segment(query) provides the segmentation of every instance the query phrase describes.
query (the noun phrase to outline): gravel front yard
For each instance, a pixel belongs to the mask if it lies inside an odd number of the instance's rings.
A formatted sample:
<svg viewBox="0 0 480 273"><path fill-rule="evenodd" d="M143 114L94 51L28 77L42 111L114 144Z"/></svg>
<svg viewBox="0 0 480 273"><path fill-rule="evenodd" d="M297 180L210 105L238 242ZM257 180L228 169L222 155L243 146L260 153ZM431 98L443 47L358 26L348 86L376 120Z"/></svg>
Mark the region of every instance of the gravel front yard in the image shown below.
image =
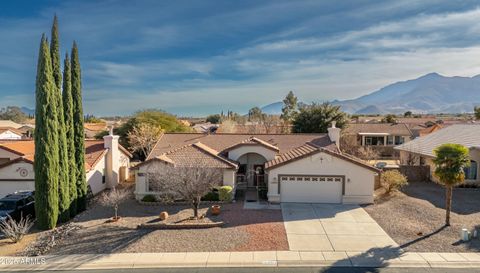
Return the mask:
<svg viewBox="0 0 480 273"><path fill-rule="evenodd" d="M112 253L117 252L173 252L196 251L239 251L288 250L288 244L280 210L243 210L243 202L222 205L221 219L227 224L220 228L174 230L160 230L136 229L137 225L157 218L161 211L168 211L170 215L177 213L193 216L193 212L189 206L144 206L139 204L134 200L128 200L119 207L119 214L122 218L118 223L105 223L105 219L112 216L113 210L99 205L95 205L75 219L74 224L82 227L72 232L67 238L57 242L48 254ZM202 212L207 210L205 205Z"/></svg>
<svg viewBox="0 0 480 273"><path fill-rule="evenodd" d="M401 192L393 196L380 199L375 204L364 207L366 211L370 214L393 239L406 250L423 252L463 252L467 251L480 252L480 239L474 239L467 243L459 241L461 228L466 228L470 230L475 227L480 228L480 189L455 189L453 195L453 206L450 227L444 227L445 215L445 189L438 185L433 183L412 183Z"/></svg>

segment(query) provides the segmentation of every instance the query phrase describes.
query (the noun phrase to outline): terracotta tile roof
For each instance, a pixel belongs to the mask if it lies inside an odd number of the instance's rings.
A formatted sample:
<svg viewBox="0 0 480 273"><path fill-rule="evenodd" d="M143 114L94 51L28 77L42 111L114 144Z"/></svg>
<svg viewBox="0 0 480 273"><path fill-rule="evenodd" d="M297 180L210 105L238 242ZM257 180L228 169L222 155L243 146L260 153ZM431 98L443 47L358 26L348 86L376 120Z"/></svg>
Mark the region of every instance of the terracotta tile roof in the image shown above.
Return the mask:
<svg viewBox="0 0 480 273"><path fill-rule="evenodd" d="M226 168L237 168L237 164L219 155L217 151L199 142L195 143L189 144L170 151L154 158L180 167L203 167Z"/></svg>
<svg viewBox="0 0 480 273"><path fill-rule="evenodd" d="M349 134L373 133L385 133L393 135L411 136L412 132L406 124L400 123L396 124L384 123L349 123L343 131L344 133Z"/></svg>
<svg viewBox="0 0 480 273"><path fill-rule="evenodd" d="M319 152L324 152L328 154L348 161L352 163L371 170L376 172L380 172L380 170L374 167L369 165L361 160L350 155L327 149L315 145L311 143L307 143L301 146L286 153L280 155L273 160L269 161L265 164L265 169L270 169L278 167L286 164L309 156Z"/></svg>
<svg viewBox="0 0 480 273"><path fill-rule="evenodd" d="M23 141L19 140L21 141L14 141L4 142L0 144L0 148L2 148L8 151L33 161L35 150L34 140Z"/></svg>
<svg viewBox="0 0 480 273"><path fill-rule="evenodd" d="M221 152L226 152L236 148L240 146L247 145L259 145L263 146L267 148L278 152L279 150L279 148L278 147L267 142L258 138L251 136L251 137L229 147L228 147Z"/></svg>
<svg viewBox="0 0 480 273"><path fill-rule="evenodd" d="M274 159L266 163L265 166L266 169L279 165L294 159L298 159L302 157L313 153L318 151L318 148L311 144L307 143L303 145L280 155Z"/></svg>
<svg viewBox="0 0 480 273"><path fill-rule="evenodd" d="M85 167L87 171L88 171L95 167L96 165L102 158L107 152L107 149L104 148L104 142L100 140L85 140Z"/></svg>
<svg viewBox="0 0 480 273"><path fill-rule="evenodd" d="M85 140L85 167L87 171L91 170L101 159L107 151L104 147L104 140ZM18 155L22 158L25 158L33 163L34 159L35 149L35 145L33 140L24 141L18 140L20 141L12 141L4 142L0 143L0 149L4 149ZM126 149L119 145L120 150L124 151Z"/></svg>
<svg viewBox="0 0 480 273"><path fill-rule="evenodd" d="M147 158L147 160L158 156L183 146L199 142L221 153L228 148L238 144L247 139L257 139L257 141L262 141L264 144L273 146L277 148L280 154L284 153L301 146L308 142L313 143L313 144L333 151L337 151L336 145L332 142L330 140L327 134L257 134L253 135L249 134L218 134L180 133L164 133L161 137Z"/></svg>

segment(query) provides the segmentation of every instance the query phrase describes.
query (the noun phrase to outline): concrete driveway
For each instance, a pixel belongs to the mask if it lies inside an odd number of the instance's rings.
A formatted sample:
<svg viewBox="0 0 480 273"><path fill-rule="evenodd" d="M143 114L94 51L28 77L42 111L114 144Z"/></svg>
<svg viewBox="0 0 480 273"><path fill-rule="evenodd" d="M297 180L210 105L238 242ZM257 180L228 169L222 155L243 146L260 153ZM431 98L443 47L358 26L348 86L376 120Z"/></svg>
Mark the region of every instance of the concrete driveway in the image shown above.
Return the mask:
<svg viewBox="0 0 480 273"><path fill-rule="evenodd" d="M356 205L325 204L283 203L281 203L282 213L290 250L303 251L366 251L375 248L399 247L388 235L369 215L364 209Z"/></svg>

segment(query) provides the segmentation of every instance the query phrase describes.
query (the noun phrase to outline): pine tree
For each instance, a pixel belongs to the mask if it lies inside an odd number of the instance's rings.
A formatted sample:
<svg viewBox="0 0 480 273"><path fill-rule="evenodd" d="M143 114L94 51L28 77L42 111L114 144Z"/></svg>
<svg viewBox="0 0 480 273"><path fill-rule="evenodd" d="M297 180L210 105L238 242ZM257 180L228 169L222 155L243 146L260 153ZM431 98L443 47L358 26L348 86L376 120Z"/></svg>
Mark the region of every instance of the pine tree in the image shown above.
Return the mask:
<svg viewBox="0 0 480 273"><path fill-rule="evenodd" d="M58 137L59 165L59 179L58 183L59 203L59 222L67 222L70 218L70 214L69 210L70 204L69 181L69 170L68 153L64 115L62 95L62 78L60 64L60 51L57 16L55 16L51 31L50 53L52 61L52 71L56 86L55 95L55 99L57 106Z"/></svg>
<svg viewBox="0 0 480 273"><path fill-rule="evenodd" d="M75 156L77 173L77 177L76 181L77 185L77 210L82 211L86 209L86 202L87 186L85 168L85 156L84 133L84 121L82 101L81 71L80 67L77 44L74 42L71 55L71 80L73 103L74 136L75 148Z"/></svg>
<svg viewBox="0 0 480 273"><path fill-rule="evenodd" d="M64 61L63 84L63 96L64 116L67 145L68 161L68 165L69 173L68 178L70 202L70 217L74 217L77 213L77 183L76 185L77 173L75 155L74 129L73 106L72 90L71 81L71 68L70 59L67 52Z"/></svg>
<svg viewBox="0 0 480 273"><path fill-rule="evenodd" d="M287 95L283 101L283 104L281 118L282 119L288 124L292 122L298 112L298 100L297 98L291 90Z"/></svg>
<svg viewBox="0 0 480 273"><path fill-rule="evenodd" d="M56 226L58 215L58 173L59 169L58 148L58 131L57 112L55 98L56 85L53 77L51 59L48 43L44 35L42 35L38 59L36 83L36 97L35 132L34 136L35 146L34 164L35 178L35 207L37 223L40 229L50 229Z"/></svg>

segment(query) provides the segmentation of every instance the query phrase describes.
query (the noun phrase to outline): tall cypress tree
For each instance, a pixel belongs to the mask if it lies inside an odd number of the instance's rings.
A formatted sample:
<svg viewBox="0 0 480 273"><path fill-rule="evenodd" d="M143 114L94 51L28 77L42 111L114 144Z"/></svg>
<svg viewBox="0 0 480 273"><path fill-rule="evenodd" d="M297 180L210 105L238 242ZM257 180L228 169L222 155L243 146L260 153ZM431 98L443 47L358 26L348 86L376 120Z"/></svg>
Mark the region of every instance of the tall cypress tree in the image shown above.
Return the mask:
<svg viewBox="0 0 480 273"><path fill-rule="evenodd" d="M58 148L58 133L57 104L55 100L56 85L53 77L51 59L48 43L44 35L42 35L38 59L36 83L36 97L35 132L34 136L35 146L34 164L35 178L35 208L38 227L42 229L50 229L56 226L58 215L58 173L59 169Z"/></svg>
<svg viewBox="0 0 480 273"><path fill-rule="evenodd" d="M58 137L59 153L59 180L58 184L59 202L59 221L64 222L68 221L70 217L69 209L70 205L69 178L68 149L67 144L63 105L62 94L62 78L60 64L60 51L57 16L55 15L51 31L50 53L52 61L52 71L56 86L55 95L55 99L57 106Z"/></svg>
<svg viewBox="0 0 480 273"><path fill-rule="evenodd" d="M63 94L64 118L66 129L67 148L68 154L69 176L68 174L69 182L70 208L70 216L73 217L76 215L77 211L77 183L76 185L77 173L75 155L74 127L73 108L72 88L71 83L71 69L70 60L67 52L64 62L63 81Z"/></svg>
<svg viewBox="0 0 480 273"><path fill-rule="evenodd" d="M82 211L86 209L86 204L87 186L85 168L85 156L84 133L84 121L82 101L81 69L80 67L77 44L74 41L71 56L71 79L72 87L73 107L74 129L75 152L75 156L77 172L77 210Z"/></svg>
<svg viewBox="0 0 480 273"><path fill-rule="evenodd" d="M58 20L56 15L55 14L51 30L50 54L51 55L52 63L52 71L56 86L60 91L62 87L62 78L60 64L60 46L59 42L58 25Z"/></svg>

